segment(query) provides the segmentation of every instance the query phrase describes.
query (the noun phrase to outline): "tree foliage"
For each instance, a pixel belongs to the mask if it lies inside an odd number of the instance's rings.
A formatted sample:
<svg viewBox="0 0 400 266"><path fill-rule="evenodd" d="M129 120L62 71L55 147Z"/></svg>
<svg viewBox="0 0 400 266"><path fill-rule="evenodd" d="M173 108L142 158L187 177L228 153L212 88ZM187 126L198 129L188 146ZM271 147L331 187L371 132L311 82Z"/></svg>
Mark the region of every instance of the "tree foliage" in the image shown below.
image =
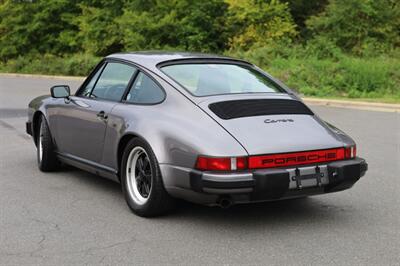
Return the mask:
<svg viewBox="0 0 400 266"><path fill-rule="evenodd" d="M303 40L309 36L309 32L306 26L306 22L310 17L318 14L323 11L328 3L328 0L286 0L289 6L289 9L294 21L296 24L300 34Z"/></svg>
<svg viewBox="0 0 400 266"><path fill-rule="evenodd" d="M290 86L307 95L316 96L355 97L391 97L400 101L400 0L50 0L0 0L0 71L51 74L86 75L102 56L119 51L150 50L154 49L222 53L250 60L271 72Z"/></svg>
<svg viewBox="0 0 400 266"><path fill-rule="evenodd" d="M278 41L286 41L291 39L297 35L296 27L290 14L287 3L283 3L275 0L268 1L252 0L247 1L237 0L226 0L229 5L228 20L232 28L233 35L230 40L231 49L248 49L262 46L277 42Z"/></svg>
<svg viewBox="0 0 400 266"><path fill-rule="evenodd" d="M127 50L153 49L182 49L182 50L215 52L224 50L226 42L226 34L224 33L225 23L224 17L227 7L224 2L217 0L202 1L192 0L152 0L142 4L141 1L135 1L130 3L124 8L122 16L117 19L119 27L122 31L123 35L122 41Z"/></svg>
<svg viewBox="0 0 400 266"><path fill-rule="evenodd" d="M89 1L83 1L78 4L81 13L70 21L80 29L70 40L75 44L79 44L87 53L97 55L104 55L119 51L123 48L121 41L121 34L119 30L118 25L115 20L122 12L124 0L93 0Z"/></svg>
<svg viewBox="0 0 400 266"><path fill-rule="evenodd" d="M89 0L34 0L30 1L14 0L1 0L0 5L0 61L4 62L23 56L39 57L45 54L65 56L79 53L100 56L119 51L132 50L164 49L222 53L226 51L248 50L262 48L279 55L279 48L283 46L307 46L306 50L322 56L336 57L342 50L350 54L374 56L398 48L400 44L400 3L396 0L203 0Z"/></svg>
<svg viewBox="0 0 400 266"><path fill-rule="evenodd" d="M331 0L325 11L318 15L310 18L307 22L308 26L314 34L314 36L322 36L334 41L336 45L348 52L351 52L360 55L366 50L371 50L386 51L400 46L400 3L396 0Z"/></svg>
<svg viewBox="0 0 400 266"><path fill-rule="evenodd" d="M64 0L42 1L38 1L33 3L27 2L20 2L9 0L5 0L0 6L0 58L6 59L29 53L47 53L58 54L67 53L73 51L73 47L70 47L69 44L62 41L62 33L65 32L76 30L74 26L68 21L71 13L76 13L78 9L75 1Z"/></svg>

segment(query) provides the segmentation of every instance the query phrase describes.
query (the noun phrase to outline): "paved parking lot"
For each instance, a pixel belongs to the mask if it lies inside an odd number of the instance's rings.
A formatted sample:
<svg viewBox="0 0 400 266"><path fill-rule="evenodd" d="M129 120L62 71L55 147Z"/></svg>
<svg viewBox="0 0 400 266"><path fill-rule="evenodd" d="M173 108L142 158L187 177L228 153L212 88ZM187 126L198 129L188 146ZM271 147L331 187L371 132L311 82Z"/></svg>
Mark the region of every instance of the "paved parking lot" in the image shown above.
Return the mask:
<svg viewBox="0 0 400 266"><path fill-rule="evenodd" d="M237 206L226 210L181 203L176 211L168 216L152 219L140 218L131 213L124 200L119 185L71 167L56 173L41 173L36 166L35 148L29 136L24 133L26 107L30 99L38 95L47 94L51 85L68 83L74 90L80 82L55 79L43 79L0 76L0 265L38 264L43 265L100 264L247 264L282 265L296 264L307 265L400 265L400 114L312 106L320 116L353 136L357 142L359 155L367 159L370 169L366 176L351 189L343 192L304 199L262 204Z"/></svg>

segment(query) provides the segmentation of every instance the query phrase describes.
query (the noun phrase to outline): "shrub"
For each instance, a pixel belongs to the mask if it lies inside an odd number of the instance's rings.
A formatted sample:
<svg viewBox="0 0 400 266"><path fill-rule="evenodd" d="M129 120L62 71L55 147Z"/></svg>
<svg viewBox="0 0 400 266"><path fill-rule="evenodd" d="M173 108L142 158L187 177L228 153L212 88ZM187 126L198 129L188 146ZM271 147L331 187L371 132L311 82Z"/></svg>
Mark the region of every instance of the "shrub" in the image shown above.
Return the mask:
<svg viewBox="0 0 400 266"><path fill-rule="evenodd" d="M346 52L350 52L357 55L364 55L364 49L375 49L374 56L381 52L386 52L394 47L400 47L400 41L399 29L400 25L400 5L399 1L393 0L381 0L377 1L365 0L331 0L325 10L317 16L313 16L305 22L314 35L323 36L333 41Z"/></svg>
<svg viewBox="0 0 400 266"><path fill-rule="evenodd" d="M41 57L31 56L22 57L22 56L13 59L8 61L0 65L0 71L6 72L25 73L41 74L56 75L68 75L83 76L87 75L92 68L100 61L100 58L93 56L80 54L68 56L59 57L52 55L47 54Z"/></svg>
<svg viewBox="0 0 400 266"><path fill-rule="evenodd" d="M319 36L318 36L308 41L305 50L306 55L309 56L315 57L319 59L330 58L336 59L337 60L343 56L342 52L340 48L336 46L336 44L331 40L325 37Z"/></svg>
<svg viewBox="0 0 400 266"><path fill-rule="evenodd" d="M396 56L397 50L390 56L386 56L366 58L358 58L339 53L340 56L320 58L307 53L310 47L296 46L289 49L278 45L274 46L262 47L245 52L241 51L230 52L228 55L248 60L264 69L284 82L291 88L307 96L324 97L374 98L390 98L394 101L400 101L400 61ZM99 62L100 58L89 55L80 54L76 55L67 55L60 57L52 55L45 55L41 57L26 56L7 61L7 63L0 63L0 71L5 72L34 73L42 74L75 75L86 76L93 67Z"/></svg>
<svg viewBox="0 0 400 266"><path fill-rule="evenodd" d="M237 52L230 54L248 60L258 65L287 84L291 88L307 96L328 97L373 98L380 98L384 97L398 99L400 98L400 61L395 57L386 56L367 58L359 58L350 56L336 51L335 46L326 49L326 57L310 54L307 52L314 47L305 47L299 46L293 49L284 48L279 52L270 47L265 47L246 52ZM337 52L335 56L331 51Z"/></svg>

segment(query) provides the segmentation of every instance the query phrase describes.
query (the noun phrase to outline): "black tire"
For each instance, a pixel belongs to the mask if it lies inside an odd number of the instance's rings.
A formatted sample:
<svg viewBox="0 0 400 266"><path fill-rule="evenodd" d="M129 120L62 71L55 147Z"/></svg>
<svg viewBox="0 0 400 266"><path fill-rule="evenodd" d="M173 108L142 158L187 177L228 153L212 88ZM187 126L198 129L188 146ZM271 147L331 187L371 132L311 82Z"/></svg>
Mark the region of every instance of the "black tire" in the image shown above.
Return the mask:
<svg viewBox="0 0 400 266"><path fill-rule="evenodd" d="M133 138L127 145L124 150L121 166L121 177L122 189L127 203L131 210L136 214L143 217L150 217L162 215L173 209L175 205L175 200L169 195L165 189L157 160L149 144L145 141L139 138ZM149 171L151 168L151 173L148 173L148 180L151 180L151 185L148 189L147 197L144 202L139 203L139 201L135 196L135 194L132 190L133 184L131 183L132 177L131 172L134 171L135 175L134 179L136 180L136 169L132 169L132 164L128 161L138 148L142 153L142 155L147 157L146 162ZM140 193L139 189L135 192ZM129 168L127 167L129 162Z"/></svg>
<svg viewBox="0 0 400 266"><path fill-rule="evenodd" d="M60 165L55 152L55 149L50 132L46 119L42 116L40 116L39 121L38 131L36 132L37 140L36 138L37 154L37 159L38 167L41 171L45 172L49 172L54 171L58 169ZM41 147L43 149L40 149L40 145Z"/></svg>

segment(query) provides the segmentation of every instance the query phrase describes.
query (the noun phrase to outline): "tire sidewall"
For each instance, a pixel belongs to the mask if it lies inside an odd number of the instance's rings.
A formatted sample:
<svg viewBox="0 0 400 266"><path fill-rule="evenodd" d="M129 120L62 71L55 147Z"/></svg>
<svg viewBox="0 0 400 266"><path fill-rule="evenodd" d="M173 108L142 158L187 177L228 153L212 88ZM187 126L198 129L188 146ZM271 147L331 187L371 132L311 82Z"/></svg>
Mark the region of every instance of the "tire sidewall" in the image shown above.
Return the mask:
<svg viewBox="0 0 400 266"><path fill-rule="evenodd" d="M154 195L155 187L160 180L160 173L158 163L156 158L149 144L143 140L138 138L135 138L130 141L126 147L123 154L121 168L121 182L124 195L127 202L130 208L137 214L142 215L147 212L151 210L154 200L157 195ZM127 163L130 152L136 147L140 147L144 149L149 157L150 165L152 173L151 178L151 186L148 200L142 204L137 204L132 197L129 191L128 186L128 179L126 174L127 170Z"/></svg>
<svg viewBox="0 0 400 266"><path fill-rule="evenodd" d="M40 170L44 172L56 171L59 167L59 162L57 158L56 154L54 150L54 146L49 128L45 117L42 115L38 120L39 125L36 139L37 151L37 163ZM42 152L41 161L39 155L40 151L39 148L41 135L43 135L42 140Z"/></svg>
<svg viewBox="0 0 400 266"><path fill-rule="evenodd" d="M40 170L43 170L44 148L43 150L44 143L41 143L40 139L42 134L45 134L44 129L45 131L44 127L48 124L45 124L46 122L45 118L42 115L39 120L39 125L38 129L36 142L37 144L37 163ZM40 145L42 145L42 155L40 160L40 158Z"/></svg>

